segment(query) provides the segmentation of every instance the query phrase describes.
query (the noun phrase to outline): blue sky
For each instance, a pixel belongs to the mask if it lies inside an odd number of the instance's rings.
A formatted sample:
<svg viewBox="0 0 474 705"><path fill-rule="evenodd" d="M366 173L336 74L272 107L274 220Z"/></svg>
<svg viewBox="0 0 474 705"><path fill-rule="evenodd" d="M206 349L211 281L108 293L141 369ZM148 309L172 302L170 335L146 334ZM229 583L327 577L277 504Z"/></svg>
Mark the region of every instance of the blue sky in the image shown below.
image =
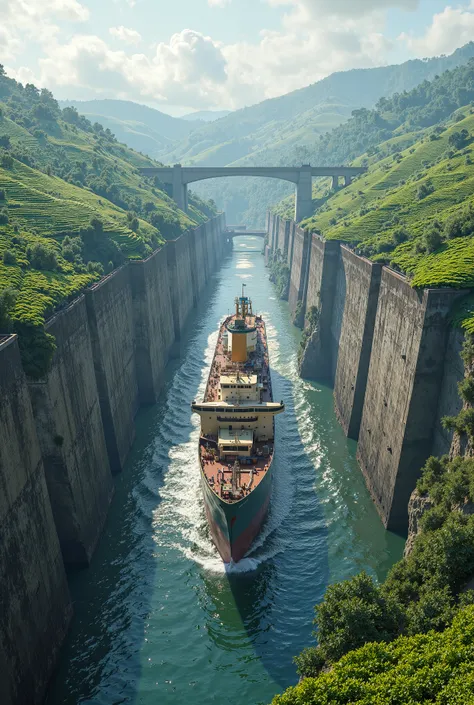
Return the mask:
<svg viewBox="0 0 474 705"><path fill-rule="evenodd" d="M100 97L132 99L177 114L199 109L239 108L308 85L335 71L401 62L410 58L449 53L474 38L474 0L462 0L448 3L444 0L181 0L174 2L159 0L0 0L2 60L8 73L23 82L30 81L49 88L59 97L82 99Z"/></svg>

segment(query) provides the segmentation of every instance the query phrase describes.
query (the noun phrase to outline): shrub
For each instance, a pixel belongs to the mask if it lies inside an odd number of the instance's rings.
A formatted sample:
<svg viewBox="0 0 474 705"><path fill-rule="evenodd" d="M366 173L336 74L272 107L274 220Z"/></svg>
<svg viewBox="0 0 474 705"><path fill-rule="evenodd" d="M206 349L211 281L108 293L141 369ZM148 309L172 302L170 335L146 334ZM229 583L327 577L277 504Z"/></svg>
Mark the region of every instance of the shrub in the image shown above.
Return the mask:
<svg viewBox="0 0 474 705"><path fill-rule="evenodd" d="M321 653L319 647L307 647L297 656L293 658L294 662L297 667L297 672L302 678L311 677L316 677L320 672L325 662L325 660Z"/></svg>
<svg viewBox="0 0 474 705"><path fill-rule="evenodd" d="M440 634L433 631L425 635L404 636L389 644L381 643L370 643L344 657L328 673L322 673L315 678L306 678L297 685L274 697L271 705L385 705L427 703L462 705L472 702L472 694L474 690L474 606L466 606L456 617L451 627Z"/></svg>
<svg viewBox="0 0 474 705"><path fill-rule="evenodd" d="M15 330L18 334L18 340L23 368L28 377L35 379L39 379L44 377L48 373L53 355L56 349L54 337L46 332L44 328L21 322L15 323Z"/></svg>
<svg viewBox="0 0 474 705"><path fill-rule="evenodd" d="M11 317L11 313L14 307L19 292L11 288L7 288L0 292L0 332L6 333L12 331L13 325Z"/></svg>
<svg viewBox="0 0 474 705"><path fill-rule="evenodd" d="M432 227L425 232L424 237L425 252L431 253L437 250L441 246L443 242L442 235L439 229L435 227Z"/></svg>
<svg viewBox="0 0 474 705"><path fill-rule="evenodd" d="M3 263L6 265L14 265L18 262L17 261L15 254L10 250L5 250L3 254Z"/></svg>
<svg viewBox="0 0 474 705"><path fill-rule="evenodd" d="M324 600L316 609L316 619L320 652L325 661L333 662L349 651L359 647L368 642L384 641L391 640L400 633L402 614L397 604L392 599L386 599L370 577L363 572L350 579L328 587Z"/></svg>
<svg viewBox="0 0 474 705"><path fill-rule="evenodd" d="M9 220L9 218L8 211L4 208L0 210L0 225L4 225L8 224Z"/></svg>
<svg viewBox="0 0 474 705"><path fill-rule="evenodd" d="M27 253L26 253L32 267L39 270L52 271L57 268L57 257L55 251L41 243L36 243L27 247Z"/></svg>
<svg viewBox="0 0 474 705"><path fill-rule="evenodd" d="M462 399L467 403L474 404L474 380L472 377L468 376L458 384L459 393Z"/></svg>
<svg viewBox="0 0 474 705"><path fill-rule="evenodd" d="M418 200L422 200L430 194L434 192L434 188L431 182L430 183L429 181L424 183L419 186L416 193L416 197Z"/></svg>
<svg viewBox="0 0 474 705"><path fill-rule="evenodd" d="M6 169L10 169L13 168L14 161L11 155L8 154L4 154L1 159L1 166Z"/></svg>
<svg viewBox="0 0 474 705"><path fill-rule="evenodd" d="M395 245L398 245L408 240L410 238L409 237L408 233L405 228L401 227L395 229L392 236L392 240Z"/></svg>
<svg viewBox="0 0 474 705"><path fill-rule="evenodd" d="M472 439L474 440L474 409L464 409L455 417L444 417L442 420L443 427L450 431L454 431L460 434L465 433Z"/></svg>

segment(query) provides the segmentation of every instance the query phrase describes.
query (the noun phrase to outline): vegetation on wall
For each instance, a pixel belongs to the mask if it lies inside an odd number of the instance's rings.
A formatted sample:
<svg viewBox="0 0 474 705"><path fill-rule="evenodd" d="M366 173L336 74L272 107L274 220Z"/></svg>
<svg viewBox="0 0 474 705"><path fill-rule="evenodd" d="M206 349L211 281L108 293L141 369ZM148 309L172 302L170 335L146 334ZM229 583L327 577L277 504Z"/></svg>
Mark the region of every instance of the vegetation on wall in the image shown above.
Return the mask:
<svg viewBox="0 0 474 705"><path fill-rule="evenodd" d="M306 313L305 320L303 320L303 309L302 302L298 301L295 313L294 321L295 325L299 324L304 327L300 342L300 345L298 351L298 364L300 364L307 345L313 334L318 329L320 314L320 309L316 306L310 306Z"/></svg>
<svg viewBox="0 0 474 705"><path fill-rule="evenodd" d="M276 286L277 293L280 299L287 300L289 295L290 271L287 262L283 257L279 248L275 253L271 254L268 265L270 269L270 279Z"/></svg>

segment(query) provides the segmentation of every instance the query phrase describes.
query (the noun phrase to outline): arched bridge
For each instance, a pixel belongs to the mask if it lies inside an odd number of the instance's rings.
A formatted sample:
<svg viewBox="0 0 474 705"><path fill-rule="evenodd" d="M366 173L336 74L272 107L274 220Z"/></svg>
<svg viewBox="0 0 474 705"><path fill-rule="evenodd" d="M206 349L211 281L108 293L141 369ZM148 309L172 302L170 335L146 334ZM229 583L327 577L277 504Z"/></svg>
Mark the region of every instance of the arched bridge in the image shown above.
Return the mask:
<svg viewBox="0 0 474 705"><path fill-rule="evenodd" d="M266 230L247 229L247 226L236 226L228 225L225 231L225 235L229 238L233 238L237 236L251 236L265 238L266 234L267 234Z"/></svg>
<svg viewBox="0 0 474 705"><path fill-rule="evenodd" d="M353 177L366 171L366 167L313 167L309 165L303 165L299 167L183 167L180 163L170 167L161 167L141 168L140 173L146 176L158 176L162 182L172 185L172 192L173 198L181 210L187 211L187 185L194 182L214 178L234 176L252 176L281 179L296 184L295 220L300 221L312 214L312 177L333 177L333 189L338 187L339 178L344 178L344 185L349 185Z"/></svg>

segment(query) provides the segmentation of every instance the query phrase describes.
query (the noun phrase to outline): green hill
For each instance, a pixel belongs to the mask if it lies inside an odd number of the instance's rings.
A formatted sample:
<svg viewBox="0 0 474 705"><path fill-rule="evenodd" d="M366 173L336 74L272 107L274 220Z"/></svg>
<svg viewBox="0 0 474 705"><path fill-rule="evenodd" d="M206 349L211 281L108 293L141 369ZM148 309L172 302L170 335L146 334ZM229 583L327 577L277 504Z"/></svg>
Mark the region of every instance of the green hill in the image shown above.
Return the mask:
<svg viewBox="0 0 474 705"><path fill-rule="evenodd" d="M155 134L160 135L165 141L182 139L196 127L187 120L182 118L176 118L148 106L125 100L100 99L85 101L69 100L60 102L61 107L71 106L76 108L79 113L86 115L97 115L103 117L115 119L119 121L138 123L145 126Z"/></svg>
<svg viewBox="0 0 474 705"><path fill-rule="evenodd" d="M29 84L24 87L6 76L0 66L0 332L17 331L20 335L20 345L27 371L34 377L42 374L54 344L43 332L43 322L54 310L74 297L86 286L127 259L148 256L167 238L172 238L205 219L214 212L210 206L192 195L189 215L179 211L158 180L144 179L137 168L157 164L116 141L110 130L97 123L93 125L70 107L61 110L49 90L39 91Z"/></svg>
<svg viewBox="0 0 474 705"><path fill-rule="evenodd" d="M336 73L310 86L232 113L221 119L201 126L160 156L161 161L172 163L179 161L192 165L273 165L311 163L317 166L347 161L344 157L321 139L329 131L348 120L355 109L373 107L380 97L408 91L424 81L466 62L474 55L474 43L470 43L449 56L410 61L400 65ZM221 179L200 184L195 189L204 197L214 199L221 209L225 209L230 222L243 222L263 226L266 208L292 192L292 187L274 180Z"/></svg>
<svg viewBox="0 0 474 705"><path fill-rule="evenodd" d="M369 145L368 151L354 160L354 165L368 165L368 172L354 180L350 186L333 193L327 181L316 185L312 195L319 206L312 217L303 222L302 226L320 233L327 239L337 239L347 243L358 253L391 266L409 277L414 287L442 287L473 288L474 282L474 60L467 65L446 73L430 83L426 82L409 93L379 102L375 111L361 111L326 139L346 154L357 149L354 136L359 135L359 145ZM474 332L474 311L470 303L458 319L470 332ZM293 199L289 199L276 208L280 214L291 217L293 210Z"/></svg>

